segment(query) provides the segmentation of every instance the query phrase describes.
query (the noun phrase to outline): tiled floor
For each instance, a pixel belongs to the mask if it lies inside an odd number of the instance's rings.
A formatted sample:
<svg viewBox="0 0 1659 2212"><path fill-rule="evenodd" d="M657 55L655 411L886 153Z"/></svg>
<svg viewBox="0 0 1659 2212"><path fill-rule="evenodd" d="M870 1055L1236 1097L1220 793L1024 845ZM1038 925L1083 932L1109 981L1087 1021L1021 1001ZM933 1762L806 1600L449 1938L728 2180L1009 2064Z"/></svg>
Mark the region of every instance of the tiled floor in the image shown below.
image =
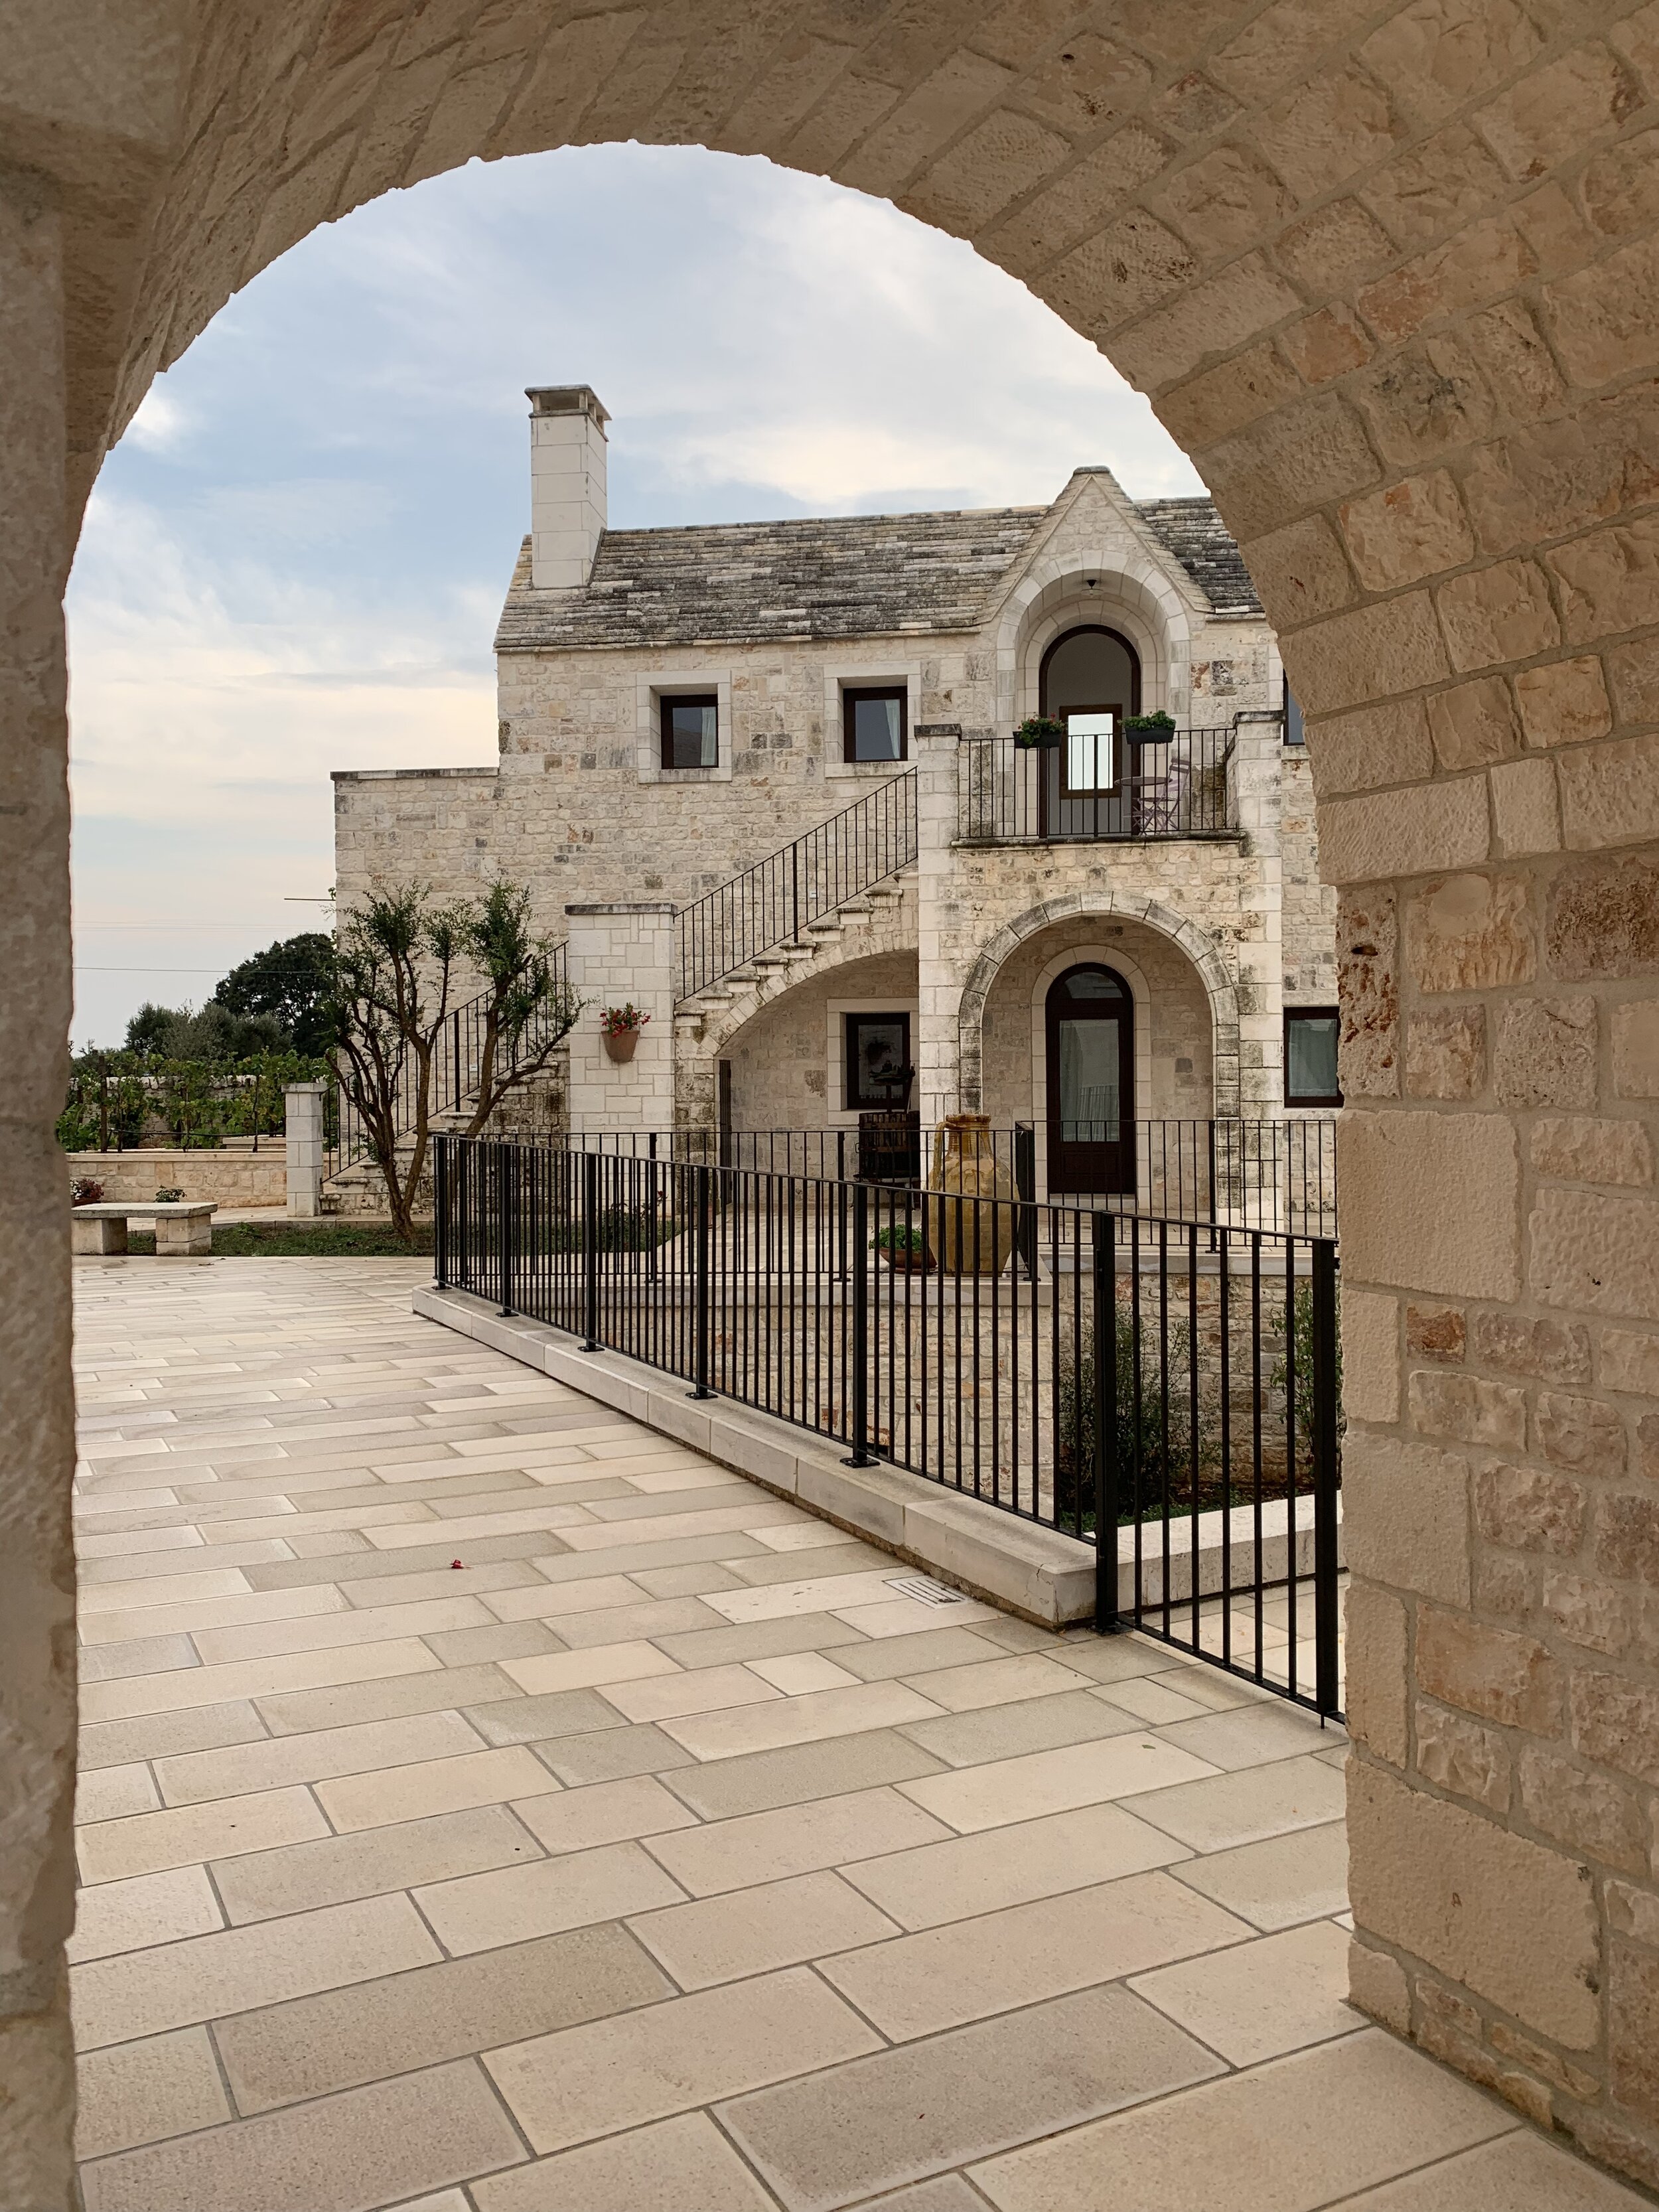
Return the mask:
<svg viewBox="0 0 1659 2212"><path fill-rule="evenodd" d="M933 1608L894 1590L896 1563L633 1423L409 1314L416 1262L136 1260L79 1265L84 1715L82 1915L73 1948L86 2212L817 2212L880 2203L896 2212L1610 2212L1637 2202L1346 2008L1340 1738L1150 1641L1048 1635L968 1600Z"/></svg>

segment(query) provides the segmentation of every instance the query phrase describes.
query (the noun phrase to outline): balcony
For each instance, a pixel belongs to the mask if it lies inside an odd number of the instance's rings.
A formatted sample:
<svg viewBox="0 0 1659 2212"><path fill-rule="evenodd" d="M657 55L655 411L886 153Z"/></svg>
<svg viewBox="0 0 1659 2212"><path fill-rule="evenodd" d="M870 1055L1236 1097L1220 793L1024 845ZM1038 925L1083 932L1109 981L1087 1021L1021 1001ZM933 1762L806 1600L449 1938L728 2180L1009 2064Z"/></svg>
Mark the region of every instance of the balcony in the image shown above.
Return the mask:
<svg viewBox="0 0 1659 2212"><path fill-rule="evenodd" d="M987 845L1216 839L1237 836L1237 733L1232 726L1177 730L1165 744L1121 747L1120 763L1103 769L1096 787L1077 789L1066 779L1078 764L1067 761L1064 748L1022 749L1010 735L964 738L959 751L957 843Z"/></svg>

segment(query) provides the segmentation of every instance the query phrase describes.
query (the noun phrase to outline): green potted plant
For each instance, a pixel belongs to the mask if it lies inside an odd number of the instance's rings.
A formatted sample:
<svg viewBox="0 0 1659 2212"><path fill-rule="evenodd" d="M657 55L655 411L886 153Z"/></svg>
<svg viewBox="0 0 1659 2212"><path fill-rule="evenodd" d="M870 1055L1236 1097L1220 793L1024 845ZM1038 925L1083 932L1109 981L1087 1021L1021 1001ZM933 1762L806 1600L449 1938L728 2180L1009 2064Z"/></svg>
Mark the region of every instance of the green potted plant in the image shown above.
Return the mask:
<svg viewBox="0 0 1659 2212"><path fill-rule="evenodd" d="M1176 733L1176 723L1166 711L1160 710L1149 714L1126 717L1123 726L1124 735L1130 744L1142 745L1168 743Z"/></svg>
<svg viewBox="0 0 1659 2212"><path fill-rule="evenodd" d="M651 1019L650 1014L638 1009L629 1002L620 1007L605 1007L600 1014L600 1027L606 1053L614 1062L625 1063L633 1060L641 1028Z"/></svg>
<svg viewBox="0 0 1659 2212"><path fill-rule="evenodd" d="M1015 728L1013 734L1015 747L1024 750L1051 749L1059 745L1065 736L1064 725L1053 716L1037 715L1028 718Z"/></svg>
<svg viewBox="0 0 1659 2212"><path fill-rule="evenodd" d="M878 1230L872 1241L872 1247L895 1272L930 1273L936 1264L927 1249L926 1236L919 1224L908 1224L896 1220Z"/></svg>

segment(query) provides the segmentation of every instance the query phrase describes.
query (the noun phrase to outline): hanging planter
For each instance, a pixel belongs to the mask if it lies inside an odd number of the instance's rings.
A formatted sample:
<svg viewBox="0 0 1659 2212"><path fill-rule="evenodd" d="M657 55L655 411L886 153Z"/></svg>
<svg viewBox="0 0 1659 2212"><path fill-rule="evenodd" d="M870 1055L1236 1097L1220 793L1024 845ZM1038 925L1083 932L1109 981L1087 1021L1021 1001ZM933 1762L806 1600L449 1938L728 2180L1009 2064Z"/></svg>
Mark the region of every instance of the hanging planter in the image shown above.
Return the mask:
<svg viewBox="0 0 1659 2212"><path fill-rule="evenodd" d="M1169 743L1176 732L1176 724L1169 714L1161 710L1152 714L1127 717L1123 724L1123 733L1130 744L1141 745Z"/></svg>
<svg viewBox="0 0 1659 2212"><path fill-rule="evenodd" d="M1038 750L1056 748L1061 742L1065 733L1063 725L1054 717L1039 715L1028 718L1013 730L1013 740L1017 748L1024 750Z"/></svg>
<svg viewBox="0 0 1659 2212"><path fill-rule="evenodd" d="M611 1061L620 1064L630 1062L634 1058L641 1029L651 1018L650 1013L639 1011L630 1002L621 1007L605 1007L600 1014L600 1028L605 1050Z"/></svg>

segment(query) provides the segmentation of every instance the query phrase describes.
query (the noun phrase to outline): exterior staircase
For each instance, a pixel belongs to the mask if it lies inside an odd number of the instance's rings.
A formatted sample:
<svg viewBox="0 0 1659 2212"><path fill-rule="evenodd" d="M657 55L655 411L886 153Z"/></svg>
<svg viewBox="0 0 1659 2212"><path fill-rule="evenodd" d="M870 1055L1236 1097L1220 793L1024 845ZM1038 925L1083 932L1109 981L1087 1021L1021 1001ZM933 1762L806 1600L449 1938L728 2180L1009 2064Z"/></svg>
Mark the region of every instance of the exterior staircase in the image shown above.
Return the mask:
<svg viewBox="0 0 1659 2212"><path fill-rule="evenodd" d="M715 1026L726 1035L774 999L799 982L853 958L915 947L915 867L913 861L843 900L840 905L803 926L799 943L782 942L757 953L680 1000L676 1009L676 1026L693 1038L702 1038Z"/></svg>

